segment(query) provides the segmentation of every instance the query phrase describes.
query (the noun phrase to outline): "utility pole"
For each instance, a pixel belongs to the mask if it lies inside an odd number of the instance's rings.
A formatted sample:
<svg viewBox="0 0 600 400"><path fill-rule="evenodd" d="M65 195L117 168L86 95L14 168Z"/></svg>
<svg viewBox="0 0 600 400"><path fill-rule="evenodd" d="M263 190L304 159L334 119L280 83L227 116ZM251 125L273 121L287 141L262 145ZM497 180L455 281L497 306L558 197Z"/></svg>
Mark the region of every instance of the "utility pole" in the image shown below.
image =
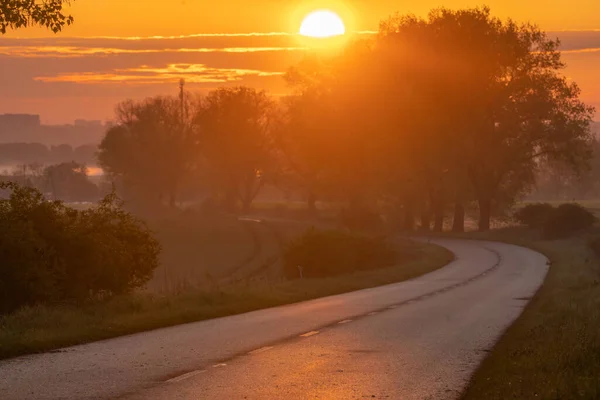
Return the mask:
<svg viewBox="0 0 600 400"><path fill-rule="evenodd" d="M181 115L181 119L182 127L183 127L185 123L184 106L184 89L185 81L182 77L182 79L180 79L180 86L179 84L180 90L180 99Z"/></svg>

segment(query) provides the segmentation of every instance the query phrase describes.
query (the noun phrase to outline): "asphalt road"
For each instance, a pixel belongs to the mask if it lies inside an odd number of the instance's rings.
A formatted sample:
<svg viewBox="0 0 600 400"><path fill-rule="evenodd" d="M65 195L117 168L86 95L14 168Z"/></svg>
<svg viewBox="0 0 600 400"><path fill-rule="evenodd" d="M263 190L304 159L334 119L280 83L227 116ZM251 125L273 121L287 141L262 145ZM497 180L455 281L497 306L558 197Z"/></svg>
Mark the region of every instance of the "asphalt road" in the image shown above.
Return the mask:
<svg viewBox="0 0 600 400"><path fill-rule="evenodd" d="M70 348L58 352L18 358L0 362L0 399L284 399L360 399L364 398L415 399L448 399L458 397L475 369L504 331L519 315L529 299L542 283L547 271L546 258L535 252L506 244L452 240L434 240L455 253L457 259L447 267L410 281L266 310L163 329Z"/></svg>

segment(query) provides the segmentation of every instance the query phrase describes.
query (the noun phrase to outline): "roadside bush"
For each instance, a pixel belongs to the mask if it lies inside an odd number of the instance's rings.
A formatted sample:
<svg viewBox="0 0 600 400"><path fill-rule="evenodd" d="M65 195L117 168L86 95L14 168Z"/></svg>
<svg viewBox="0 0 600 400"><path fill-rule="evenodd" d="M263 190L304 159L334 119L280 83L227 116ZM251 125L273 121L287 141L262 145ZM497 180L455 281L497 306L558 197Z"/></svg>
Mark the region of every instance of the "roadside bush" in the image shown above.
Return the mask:
<svg viewBox="0 0 600 400"><path fill-rule="evenodd" d="M581 205L573 203L565 203L556 208L549 216L543 225L543 236L547 239L555 239L567 237L573 234L591 227L597 220L595 216Z"/></svg>
<svg viewBox="0 0 600 400"><path fill-rule="evenodd" d="M533 204L529 204L523 207L517 211L513 214L513 218L519 223L527 226L531 228L539 228L543 226L546 222L555 209L551 204L547 203L535 203Z"/></svg>
<svg viewBox="0 0 600 400"><path fill-rule="evenodd" d="M158 266L159 244L144 223L123 210L121 201L113 194L107 195L96 208L80 211L67 207L60 201L51 202L46 200L38 190L3 181L0 188L11 191L9 198L0 201L0 313L10 312L22 306L39 303L78 302L126 293L145 284L150 278L154 269Z"/></svg>
<svg viewBox="0 0 600 400"><path fill-rule="evenodd" d="M299 278L298 266L302 267L303 277L308 278L316 278L340 275L362 270L375 269L393 265L396 260L396 254L384 238L374 238L337 231L319 231L313 228L293 242L284 252L283 261L284 276L289 279Z"/></svg>

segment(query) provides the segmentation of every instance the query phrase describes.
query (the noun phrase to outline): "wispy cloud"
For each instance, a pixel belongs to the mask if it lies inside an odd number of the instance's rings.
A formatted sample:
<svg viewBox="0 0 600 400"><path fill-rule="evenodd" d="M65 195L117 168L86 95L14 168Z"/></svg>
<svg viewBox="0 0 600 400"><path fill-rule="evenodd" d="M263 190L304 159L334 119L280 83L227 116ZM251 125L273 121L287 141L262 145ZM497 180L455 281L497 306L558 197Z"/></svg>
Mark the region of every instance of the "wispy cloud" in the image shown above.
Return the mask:
<svg viewBox="0 0 600 400"><path fill-rule="evenodd" d="M580 49L562 50L563 55L564 54L569 54L588 53L595 53L600 52L600 47L598 48L584 48Z"/></svg>
<svg viewBox="0 0 600 400"><path fill-rule="evenodd" d="M0 55L15 57L38 58L73 58L91 56L102 56L122 54L141 54L164 53L243 53L266 52L293 51L307 51L308 47L236 47L214 48L175 48L153 49L133 49L98 47L53 46L0 46Z"/></svg>
<svg viewBox="0 0 600 400"><path fill-rule="evenodd" d="M107 73L87 72L61 74L54 76L40 76L33 79L42 82L67 82L83 84L108 84L113 83L152 84L172 82L185 78L188 83L226 83L240 81L247 77L257 77L280 76L284 72L270 72L248 69L222 68L212 68L202 64L169 64L164 67L156 67L142 66L138 68L118 69Z"/></svg>

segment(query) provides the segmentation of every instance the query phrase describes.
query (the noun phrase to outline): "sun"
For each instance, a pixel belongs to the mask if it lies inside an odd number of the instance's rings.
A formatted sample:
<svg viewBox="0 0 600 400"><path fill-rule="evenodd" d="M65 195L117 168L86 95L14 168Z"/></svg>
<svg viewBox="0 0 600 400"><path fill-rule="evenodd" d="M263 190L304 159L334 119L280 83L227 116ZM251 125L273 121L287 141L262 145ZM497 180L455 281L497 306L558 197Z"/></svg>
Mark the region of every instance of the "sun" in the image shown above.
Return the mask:
<svg viewBox="0 0 600 400"><path fill-rule="evenodd" d="M346 31L344 23L340 17L334 12L327 10L318 10L307 15L302 22L299 33L304 36L319 38L326 38L336 36L344 35Z"/></svg>

